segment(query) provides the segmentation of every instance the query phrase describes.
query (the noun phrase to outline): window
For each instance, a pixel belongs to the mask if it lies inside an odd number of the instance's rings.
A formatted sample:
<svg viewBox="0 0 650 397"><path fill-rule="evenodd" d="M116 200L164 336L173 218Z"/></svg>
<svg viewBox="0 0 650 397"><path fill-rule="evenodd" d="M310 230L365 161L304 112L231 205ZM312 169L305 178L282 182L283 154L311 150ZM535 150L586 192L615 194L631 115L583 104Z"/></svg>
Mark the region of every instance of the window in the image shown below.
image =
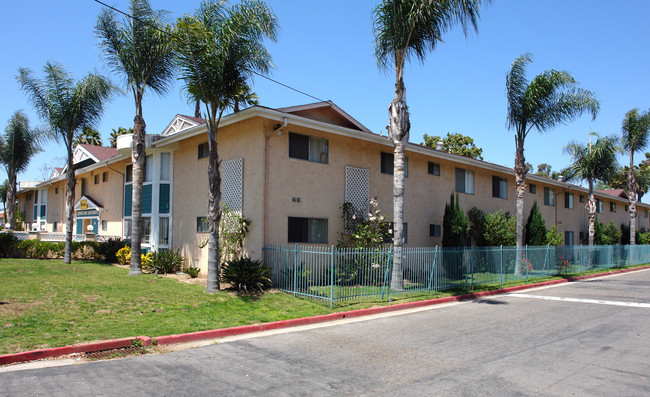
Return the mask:
<svg viewBox="0 0 650 397"><path fill-rule="evenodd" d="M162 245L168 245L169 243L169 218L167 217L163 217L159 218L159 244Z"/></svg>
<svg viewBox="0 0 650 397"><path fill-rule="evenodd" d="M293 133L289 133L289 157L314 162L326 164L328 163L328 142L326 139L310 136Z"/></svg>
<svg viewBox="0 0 650 397"><path fill-rule="evenodd" d="M94 184L99 184L99 174L95 174L97 175L94 175Z"/></svg>
<svg viewBox="0 0 650 397"><path fill-rule="evenodd" d="M151 155L146 157L145 166L145 175L144 182L151 182L153 178L153 158Z"/></svg>
<svg viewBox="0 0 650 397"><path fill-rule="evenodd" d="M610 202L610 212L616 212L616 203L614 202Z"/></svg>
<svg viewBox="0 0 650 397"><path fill-rule="evenodd" d="M470 170L460 169L462 168L455 168L455 176L456 192L470 194L474 194L474 172Z"/></svg>
<svg viewBox="0 0 650 397"><path fill-rule="evenodd" d="M58 187L55 187L55 194L58 194Z"/></svg>
<svg viewBox="0 0 650 397"><path fill-rule="evenodd" d="M197 217L197 224L196 229L197 233L205 233L209 232L209 226L208 222L207 217Z"/></svg>
<svg viewBox="0 0 650 397"><path fill-rule="evenodd" d="M131 219L125 219L124 222L124 234L125 238L129 239L131 238L132 230L132 223Z"/></svg>
<svg viewBox="0 0 650 397"><path fill-rule="evenodd" d="M430 224L429 227L429 231L430 237L440 237L441 235L441 225L439 224Z"/></svg>
<svg viewBox="0 0 650 397"><path fill-rule="evenodd" d="M440 176L440 164L432 162L428 162L428 174L430 174L436 176Z"/></svg>
<svg viewBox="0 0 650 397"><path fill-rule="evenodd" d="M37 203L38 201L38 191L36 191L38 190L34 191L34 202Z"/></svg>
<svg viewBox="0 0 650 397"><path fill-rule="evenodd" d="M151 217L142 217L143 238L142 243L145 244L150 244L151 240Z"/></svg>
<svg viewBox="0 0 650 397"><path fill-rule="evenodd" d="M585 201L585 197L582 195L579 196L579 201L580 203L584 203Z"/></svg>
<svg viewBox="0 0 650 397"><path fill-rule="evenodd" d="M529 184L529 193L534 194L536 194L536 185L534 184Z"/></svg>
<svg viewBox="0 0 650 397"><path fill-rule="evenodd" d="M596 199L596 204L597 208L596 209L597 213L603 213L603 203L600 199Z"/></svg>
<svg viewBox="0 0 650 397"><path fill-rule="evenodd" d="M493 176L492 179L492 196L498 198L507 199L507 180L501 177Z"/></svg>
<svg viewBox="0 0 650 397"><path fill-rule="evenodd" d="M160 180L166 181L170 180L170 153L161 153L160 158Z"/></svg>
<svg viewBox="0 0 650 397"><path fill-rule="evenodd" d="M568 246L573 246L574 244L574 232L572 231L565 231L565 245Z"/></svg>
<svg viewBox="0 0 650 397"><path fill-rule="evenodd" d="M107 231L107 222L106 220L102 220L101 223L101 230L103 231Z"/></svg>
<svg viewBox="0 0 650 397"><path fill-rule="evenodd" d="M629 206L627 205L625 205L625 212L628 212L629 210Z"/></svg>
<svg viewBox="0 0 650 397"><path fill-rule="evenodd" d="M126 166L125 179L125 180L127 183L132 182L132 172L133 168L132 164L130 164Z"/></svg>
<svg viewBox="0 0 650 397"><path fill-rule="evenodd" d="M106 171L102 173L102 182L107 182L108 180L108 172Z"/></svg>
<svg viewBox="0 0 650 397"><path fill-rule="evenodd" d="M198 147L198 159L206 158L209 157L209 146L208 142L204 142L206 143L199 144Z"/></svg>
<svg viewBox="0 0 650 397"><path fill-rule="evenodd" d="M544 187L544 205L551 206L555 206L555 193L553 188Z"/></svg>
<svg viewBox="0 0 650 397"><path fill-rule="evenodd" d="M329 241L327 239L328 229L328 219L299 217L288 217L288 243L308 243L325 244Z"/></svg>
<svg viewBox="0 0 650 397"><path fill-rule="evenodd" d="M381 173L393 175L394 173L394 155L391 153L381 152ZM404 162L404 176L408 178L408 157L405 157Z"/></svg>
<svg viewBox="0 0 650 397"><path fill-rule="evenodd" d="M58 221L57 223L56 220L53 224L53 232L57 232Z"/></svg>
<svg viewBox="0 0 650 397"><path fill-rule="evenodd" d="M86 195L87 191L87 187L86 178L81 178L81 191L80 195L82 196Z"/></svg>
<svg viewBox="0 0 650 397"><path fill-rule="evenodd" d="M648 209L644 210L644 218L648 218L648 210L646 210Z"/></svg>
<svg viewBox="0 0 650 397"><path fill-rule="evenodd" d="M582 231L580 232L579 233L579 238L581 242L586 239L586 232Z"/></svg>
<svg viewBox="0 0 650 397"><path fill-rule="evenodd" d="M565 192L565 208L573 210L574 208L574 198L573 194L569 193L570 192Z"/></svg>

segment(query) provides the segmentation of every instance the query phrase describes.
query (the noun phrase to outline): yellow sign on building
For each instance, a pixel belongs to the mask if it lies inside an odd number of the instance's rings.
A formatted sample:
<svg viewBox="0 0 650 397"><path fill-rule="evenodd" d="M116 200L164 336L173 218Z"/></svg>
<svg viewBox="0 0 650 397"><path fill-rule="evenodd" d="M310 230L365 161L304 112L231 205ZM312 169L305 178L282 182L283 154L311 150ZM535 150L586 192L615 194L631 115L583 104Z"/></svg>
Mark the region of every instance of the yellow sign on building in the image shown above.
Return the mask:
<svg viewBox="0 0 650 397"><path fill-rule="evenodd" d="M88 205L87 200L81 200L80 203L80 209L83 210L87 209L88 207Z"/></svg>

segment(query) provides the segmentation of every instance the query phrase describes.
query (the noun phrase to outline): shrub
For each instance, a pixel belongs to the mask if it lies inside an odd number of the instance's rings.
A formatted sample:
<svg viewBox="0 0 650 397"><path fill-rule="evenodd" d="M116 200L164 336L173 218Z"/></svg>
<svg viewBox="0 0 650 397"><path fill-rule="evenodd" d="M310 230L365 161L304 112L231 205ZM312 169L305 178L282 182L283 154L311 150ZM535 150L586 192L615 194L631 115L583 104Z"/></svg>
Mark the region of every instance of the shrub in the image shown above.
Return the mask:
<svg viewBox="0 0 650 397"><path fill-rule="evenodd" d="M145 254L141 254L141 268L144 270L150 271L154 271L155 267L153 265L154 252L149 252ZM129 260L130 262L130 258L129 256Z"/></svg>
<svg viewBox="0 0 650 397"><path fill-rule="evenodd" d="M99 243L92 241L80 241L82 242L73 241L71 245L71 253L73 258L78 259L95 259L96 249Z"/></svg>
<svg viewBox="0 0 650 397"><path fill-rule="evenodd" d="M118 262L116 255L119 250L125 247L125 241L119 238L110 238L104 242L99 242L96 249L96 253L102 257L105 262L110 263L114 263Z"/></svg>
<svg viewBox="0 0 650 397"><path fill-rule="evenodd" d="M116 256L117 262L121 265L125 266L129 264L130 262L131 253L131 249L129 246L125 246L117 251Z"/></svg>
<svg viewBox="0 0 650 397"><path fill-rule="evenodd" d="M183 268L183 272L187 274L192 278L197 278L199 273L200 273L200 269L201 268L188 265Z"/></svg>
<svg viewBox="0 0 650 397"><path fill-rule="evenodd" d="M615 245L620 243L622 235L621 231L617 228L613 221L610 222L602 227L601 239L601 243L605 245Z"/></svg>
<svg viewBox="0 0 650 397"><path fill-rule="evenodd" d="M65 243L61 242L58 243L45 241L41 241L34 239L29 239L18 243L18 248L22 250L27 258L38 259L59 258L63 257Z"/></svg>
<svg viewBox="0 0 650 397"><path fill-rule="evenodd" d="M474 239L476 246L487 246L487 243L485 239L485 213L481 210L476 207L472 207L468 212L468 216L471 227L470 231L473 239Z"/></svg>
<svg viewBox="0 0 650 397"><path fill-rule="evenodd" d="M236 290L241 291L251 292L255 290L263 291L263 289L271 286L271 273L270 268L258 260L254 260L245 256L238 259L230 260L223 264L221 278L223 282L230 283Z"/></svg>
<svg viewBox="0 0 650 397"><path fill-rule="evenodd" d="M181 255L179 250L162 250L151 254L151 261L150 266L155 269L157 269L159 273L166 274L171 273L175 273L181 270L185 263L185 258Z"/></svg>
<svg viewBox="0 0 650 397"><path fill-rule="evenodd" d="M446 204L443 219L443 224L442 247L462 247L467 245L467 240L469 229L468 221L461 209L459 201L458 194L456 194L455 200L452 192L450 199L450 203Z"/></svg>
<svg viewBox="0 0 650 397"><path fill-rule="evenodd" d="M545 224L545 222L539 209L536 201L535 201L530 213L529 217L525 226L525 240L526 244L534 246L538 246L545 245L546 236L547 230Z"/></svg>
<svg viewBox="0 0 650 397"><path fill-rule="evenodd" d="M501 210L497 210L496 212L485 215L485 238L489 246L498 246L502 245L507 246L514 246L516 243L516 219L508 213L505 213Z"/></svg>
<svg viewBox="0 0 650 397"><path fill-rule="evenodd" d="M18 245L18 240L13 233L9 232L0 233L0 257L10 257L8 256L13 255Z"/></svg>
<svg viewBox="0 0 650 397"><path fill-rule="evenodd" d="M546 244L552 246L557 246L561 245L564 241L564 238L562 234L557 230L557 226L556 225L552 225L549 229L546 234Z"/></svg>

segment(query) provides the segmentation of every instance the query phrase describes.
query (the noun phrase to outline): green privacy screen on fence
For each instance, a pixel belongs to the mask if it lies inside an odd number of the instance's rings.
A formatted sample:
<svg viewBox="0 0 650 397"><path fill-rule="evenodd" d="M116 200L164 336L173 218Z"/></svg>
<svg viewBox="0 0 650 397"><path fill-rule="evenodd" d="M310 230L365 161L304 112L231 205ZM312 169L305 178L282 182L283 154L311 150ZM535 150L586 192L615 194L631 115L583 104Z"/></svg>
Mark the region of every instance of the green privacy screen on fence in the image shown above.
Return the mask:
<svg viewBox="0 0 650 397"><path fill-rule="evenodd" d="M565 274L646 263L650 261L650 246L560 246L556 247L548 246L522 247L520 251L521 259L516 270L517 247L486 247L448 248L430 247L402 249L402 263L404 280L403 291L389 289L393 256L392 247L367 250L317 246L296 245L268 245L264 247L264 262L271 267L273 286L295 295L334 303L343 300L361 300L368 298L390 299L390 295L441 291L487 284L502 284L511 281L523 280L527 281Z"/></svg>

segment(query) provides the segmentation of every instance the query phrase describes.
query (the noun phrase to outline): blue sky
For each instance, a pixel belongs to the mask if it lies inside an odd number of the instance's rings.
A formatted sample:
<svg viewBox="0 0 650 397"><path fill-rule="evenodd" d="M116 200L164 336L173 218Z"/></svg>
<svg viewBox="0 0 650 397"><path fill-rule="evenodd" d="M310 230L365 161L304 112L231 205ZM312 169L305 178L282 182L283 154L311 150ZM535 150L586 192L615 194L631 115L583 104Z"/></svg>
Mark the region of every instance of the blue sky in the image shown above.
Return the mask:
<svg viewBox="0 0 650 397"><path fill-rule="evenodd" d="M449 131L471 136L483 150L484 160L511 167L514 163L514 132L506 129L505 75L515 57L530 51L536 59L528 68L529 78L549 68L568 70L580 83L580 87L595 91L602 107L596 119L586 116L542 135L532 131L526 142L526 159L536 167L538 163L549 163L557 171L570 163L562 149L571 140L587 142L590 129L605 135L620 133L624 112L636 107L644 110L650 108L650 56L646 50L650 36L650 2L646 0L615 2L600 0L546 0L542 1L497 0L483 10L478 33L465 38L460 27L451 31L423 63L412 62L406 66L405 81L411 117L411 142L420 143L423 134L442 135ZM267 44L276 66L272 73L273 78L320 98L334 102L374 132L385 131L388 119L387 109L393 95L394 75L380 71L375 64L372 29L372 11L379 1L357 0L303 1L267 0L279 19L281 30L277 43ZM93 29L102 7L92 0L81 0L58 2L34 0L27 2L5 2L0 20L0 45L4 58L0 65L0 118L3 129L14 110L23 109L34 125L42 124L14 79L19 67L30 67L40 78L45 61L58 61L78 78L90 71L102 73L121 83L120 77L104 68ZM193 106L188 104L182 91L182 82L178 82L163 98L152 95L144 99L144 115L148 133L159 134L176 114L193 114ZM120 126L132 127L134 113L132 96L120 96L107 106L102 122L97 126L106 144L111 130ZM280 107L315 101L261 78L255 78L254 87L263 106ZM63 165L65 152L62 144L51 142L32 162L27 172L19 175L19 180L43 180L42 165ZM172 20L197 8L199 1L152 0L153 8L170 10ZM121 10L128 10L128 0L105 0ZM0 170L0 180L5 180L4 172ZM621 156L621 164L630 161Z"/></svg>

